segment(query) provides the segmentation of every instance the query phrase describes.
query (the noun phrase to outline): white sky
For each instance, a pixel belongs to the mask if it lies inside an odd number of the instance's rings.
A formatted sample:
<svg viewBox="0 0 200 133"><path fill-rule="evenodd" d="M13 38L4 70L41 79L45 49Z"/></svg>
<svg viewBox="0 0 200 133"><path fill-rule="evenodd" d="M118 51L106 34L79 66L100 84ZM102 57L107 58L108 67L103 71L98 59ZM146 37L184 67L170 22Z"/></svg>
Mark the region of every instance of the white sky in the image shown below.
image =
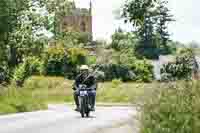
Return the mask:
<svg viewBox="0 0 200 133"><path fill-rule="evenodd" d="M199 9L200 1L198 0L169 0L169 6L173 15L175 16L176 22L173 22L170 26L170 32L172 36L172 39L175 40L186 43L190 42L193 40L200 42L200 13L198 13ZM125 0L92 0L93 2L93 30L94 38L97 39L105 39L109 40L110 37L114 30L119 27L119 26L124 28L125 29L130 29L131 27L116 19L116 15L114 13L115 10L119 9ZM75 0L78 7L89 7L89 1L91 0Z"/></svg>

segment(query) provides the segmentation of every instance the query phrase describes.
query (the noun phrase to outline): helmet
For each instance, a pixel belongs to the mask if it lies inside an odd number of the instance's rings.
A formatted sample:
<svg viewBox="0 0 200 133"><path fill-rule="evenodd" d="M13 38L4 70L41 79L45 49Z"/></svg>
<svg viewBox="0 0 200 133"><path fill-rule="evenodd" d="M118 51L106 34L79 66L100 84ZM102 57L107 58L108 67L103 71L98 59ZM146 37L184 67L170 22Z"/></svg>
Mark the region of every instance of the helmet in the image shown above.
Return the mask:
<svg viewBox="0 0 200 133"><path fill-rule="evenodd" d="M89 70L89 67L86 65L82 65L80 68L80 70Z"/></svg>

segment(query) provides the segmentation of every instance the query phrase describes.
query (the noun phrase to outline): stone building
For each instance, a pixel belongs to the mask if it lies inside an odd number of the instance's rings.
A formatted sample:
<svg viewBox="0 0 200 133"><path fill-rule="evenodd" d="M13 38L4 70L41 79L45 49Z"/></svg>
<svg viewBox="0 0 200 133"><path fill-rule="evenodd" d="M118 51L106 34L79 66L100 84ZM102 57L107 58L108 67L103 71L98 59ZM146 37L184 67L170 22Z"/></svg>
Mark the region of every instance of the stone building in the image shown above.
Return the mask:
<svg viewBox="0 0 200 133"><path fill-rule="evenodd" d="M71 3L72 5L71 13L67 16L64 17L61 21L61 27L60 25L61 30L65 32L66 30L66 32L71 31L80 32L84 32L89 33L92 37L92 3L90 0L90 5L89 9L85 8L77 8L75 3L74 1Z"/></svg>

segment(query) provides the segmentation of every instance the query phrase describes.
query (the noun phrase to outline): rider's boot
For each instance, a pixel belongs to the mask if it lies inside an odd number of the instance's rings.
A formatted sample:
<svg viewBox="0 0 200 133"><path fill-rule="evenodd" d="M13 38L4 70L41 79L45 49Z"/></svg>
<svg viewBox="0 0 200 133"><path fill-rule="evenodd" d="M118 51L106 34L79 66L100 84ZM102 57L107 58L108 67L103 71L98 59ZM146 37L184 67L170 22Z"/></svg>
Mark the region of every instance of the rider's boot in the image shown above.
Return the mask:
<svg viewBox="0 0 200 133"><path fill-rule="evenodd" d="M74 97L74 98L76 106L75 111L79 111L78 112L80 111L79 104L78 96L75 92Z"/></svg>
<svg viewBox="0 0 200 133"><path fill-rule="evenodd" d="M95 111L95 96L92 96L91 99L92 100L91 103L92 101L91 107L91 111Z"/></svg>

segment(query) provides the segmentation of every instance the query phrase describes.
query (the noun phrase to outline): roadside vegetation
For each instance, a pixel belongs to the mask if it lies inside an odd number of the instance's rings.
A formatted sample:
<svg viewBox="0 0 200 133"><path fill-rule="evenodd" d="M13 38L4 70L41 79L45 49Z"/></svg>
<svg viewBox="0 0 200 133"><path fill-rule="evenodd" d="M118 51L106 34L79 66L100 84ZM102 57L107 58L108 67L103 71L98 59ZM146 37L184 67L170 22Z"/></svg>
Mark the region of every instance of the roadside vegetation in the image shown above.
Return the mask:
<svg viewBox="0 0 200 133"><path fill-rule="evenodd" d="M64 15L71 15L74 4L66 0L1 0L0 7L0 114L24 112L47 109L47 103L54 103L73 102L72 89L73 80L79 73L79 68L82 64L86 64L95 70L95 75L99 82L97 102L126 103L134 103L141 107L141 133L197 133L200 129L199 109L200 103L200 84L194 78L198 79L199 66L195 57L199 52L199 45L193 41L188 47L184 44L171 40L167 25L175 21L167 6L167 0L130 0L124 3L122 14L117 14L127 22L132 24L134 30L130 32L125 32L119 27L113 34L110 43L98 40L92 41L89 33L82 33L71 30L64 32L60 30L60 21ZM176 58L171 62L167 63L161 68L161 82L155 81L155 76L153 70L152 60L158 60L160 55L172 55ZM50 37L38 31L45 31L53 35ZM46 9L45 16L37 11ZM87 49L93 47L95 50Z"/></svg>
<svg viewBox="0 0 200 133"><path fill-rule="evenodd" d="M32 94L38 96L40 100L41 99L45 100L46 103L62 103L66 102L70 103L74 103L73 98L73 93L72 86L73 82L74 81L65 79L62 77L48 77L34 76L30 78L25 82L23 89L25 89ZM103 82L98 84L97 102L106 103L106 102L111 103L125 103L123 104L132 103L136 103L139 98L143 95L145 91L152 90L159 83L145 83L147 84L141 83L136 83L132 82L128 83L124 83L120 80L114 80L110 82Z"/></svg>
<svg viewBox="0 0 200 133"><path fill-rule="evenodd" d="M199 117L200 107L199 109L200 101L200 86L199 81L181 81L173 83L169 83L164 86L160 86L160 88L155 91L151 97L148 97L148 100L146 100L142 107L141 129L141 133L173 133L171 132L178 133L198 133L200 129L199 123L200 121Z"/></svg>

